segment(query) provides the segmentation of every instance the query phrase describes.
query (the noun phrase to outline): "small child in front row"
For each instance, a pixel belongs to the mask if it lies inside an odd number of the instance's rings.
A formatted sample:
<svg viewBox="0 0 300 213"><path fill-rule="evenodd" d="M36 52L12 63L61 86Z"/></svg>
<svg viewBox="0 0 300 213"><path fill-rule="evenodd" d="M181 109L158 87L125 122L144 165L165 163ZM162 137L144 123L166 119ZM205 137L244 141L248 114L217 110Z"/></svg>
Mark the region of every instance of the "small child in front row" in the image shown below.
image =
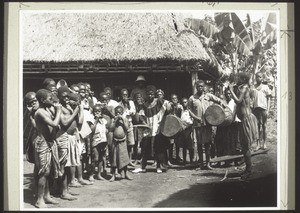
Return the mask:
<svg viewBox="0 0 300 213"><path fill-rule="evenodd" d="M112 124L111 129L113 133L112 147L110 152L111 172L112 176L110 180L110 181L114 181L116 177L116 169L118 169L120 174L123 170L124 172L124 176L122 176L126 179L131 180L133 179L128 175L127 167L130 162L130 161L127 148L126 138L126 134L128 130L128 120L122 116L124 111L123 107L119 105L115 109L115 115L116 117L112 120Z"/></svg>
<svg viewBox="0 0 300 213"><path fill-rule="evenodd" d="M107 121L104 117L103 119L102 110L102 108L100 104L95 104L92 109L92 111L94 118L94 122L89 122L92 131L91 136L92 157L91 170L92 170L89 178L90 182L94 180L94 176L95 171L96 163L98 163L98 171L96 176L95 177L98 180L106 180L101 176L101 172L104 166L105 169L106 161L107 139L106 135L108 131L106 127Z"/></svg>

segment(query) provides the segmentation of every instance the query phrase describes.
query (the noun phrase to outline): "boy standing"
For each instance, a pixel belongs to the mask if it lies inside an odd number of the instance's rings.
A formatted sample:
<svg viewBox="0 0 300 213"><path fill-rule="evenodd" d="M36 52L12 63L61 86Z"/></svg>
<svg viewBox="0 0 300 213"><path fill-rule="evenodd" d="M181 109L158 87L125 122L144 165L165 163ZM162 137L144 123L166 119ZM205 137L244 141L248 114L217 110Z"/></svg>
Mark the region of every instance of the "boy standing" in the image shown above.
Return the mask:
<svg viewBox="0 0 300 213"><path fill-rule="evenodd" d="M198 80L195 85L197 90L196 94L192 95L189 99L189 106L190 114L194 120L193 126L196 132L197 144L199 160L201 169L207 169L212 170L209 163L210 159L210 145L212 141L212 126L207 123L204 116L206 109L213 103L217 103L221 105L225 108L226 107L223 103L221 99L210 93L205 93L204 88L205 88L205 84L203 80ZM206 158L206 163L204 166L203 159L203 152L202 145L204 145Z"/></svg>
<svg viewBox="0 0 300 213"><path fill-rule="evenodd" d="M34 116L35 121L38 134L35 140L35 161L36 167L38 171L38 196L37 201L34 205L38 208L45 208L47 207L46 203L58 204L58 202L51 198L49 190L49 177L51 166L53 167L54 174L54 178L63 175L59 171L59 165L57 153L57 147L54 141L54 137L56 133L56 129L59 124L61 113L62 108L59 103L53 104L53 96L49 90L41 89L36 92L36 97L39 103L39 108L36 112ZM50 111L50 107L54 105L55 111L55 118Z"/></svg>
<svg viewBox="0 0 300 213"><path fill-rule="evenodd" d="M265 145L266 137L266 130L267 118L269 113L270 107L270 103L271 91L268 86L262 83L263 75L261 72L257 72L259 73L256 73L256 83L254 93L253 108L253 114L256 116L258 125L259 137L259 143L257 147L257 149L266 149L266 143Z"/></svg>
<svg viewBox="0 0 300 213"><path fill-rule="evenodd" d="M89 178L90 182L94 180L94 174L96 165L94 164L98 163L98 173L96 177L97 180L103 180L105 179L101 176L101 172L103 168L105 168L106 164L107 139L107 136L106 136L108 132L106 127L107 123L107 119L103 118L101 105L97 104L93 106L93 108L94 122L89 122L92 132L91 137L92 137L91 141L92 155L92 166L91 170L92 170ZM106 171L105 169L103 170Z"/></svg>

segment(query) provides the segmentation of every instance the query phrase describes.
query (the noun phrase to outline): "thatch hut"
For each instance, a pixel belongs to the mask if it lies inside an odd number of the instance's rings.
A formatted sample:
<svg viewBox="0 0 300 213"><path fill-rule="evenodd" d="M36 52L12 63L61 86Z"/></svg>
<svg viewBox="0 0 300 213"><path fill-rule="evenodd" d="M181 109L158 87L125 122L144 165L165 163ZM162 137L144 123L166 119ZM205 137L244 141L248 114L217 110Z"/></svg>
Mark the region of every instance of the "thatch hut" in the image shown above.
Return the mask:
<svg viewBox="0 0 300 213"><path fill-rule="evenodd" d="M163 13L47 13L24 12L22 18L22 25L23 65L24 93L37 90L42 87L43 78L49 77L55 80L65 79L69 85L81 82L89 82L97 97L104 87L109 86L114 90L114 99L118 96L120 89L125 87L130 91L138 74L144 74L148 84L153 84L165 91L167 99L171 93L177 93L179 97L188 96L192 93L192 84L197 78L208 79L215 79L219 77L220 71L215 65L197 36L186 29L184 25L184 18L179 14ZM24 121L24 132L29 131L29 123Z"/></svg>
<svg viewBox="0 0 300 213"><path fill-rule="evenodd" d="M164 13L25 13L22 20L24 91L38 89L41 85L42 80L46 77L51 77L57 80L63 78L69 83L77 83L81 81L89 81L97 95L106 85L116 89L123 86L130 90L137 75L143 73L148 82L156 85L170 94L171 90L180 95L189 95L192 90L190 73L197 73L202 78L218 78L220 72L206 52L197 36L185 30L184 19L180 14ZM177 85L183 85L180 89Z"/></svg>

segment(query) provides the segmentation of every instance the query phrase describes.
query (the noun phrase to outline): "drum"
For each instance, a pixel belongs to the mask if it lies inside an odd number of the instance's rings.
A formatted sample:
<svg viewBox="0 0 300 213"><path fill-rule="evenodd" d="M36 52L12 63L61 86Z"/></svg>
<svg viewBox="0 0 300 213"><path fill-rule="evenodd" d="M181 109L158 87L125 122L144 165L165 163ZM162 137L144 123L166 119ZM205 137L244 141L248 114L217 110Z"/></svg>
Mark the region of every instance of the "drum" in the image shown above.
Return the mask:
<svg viewBox="0 0 300 213"><path fill-rule="evenodd" d="M181 119L174 115L167 115L161 122L160 130L163 135L167 137L172 137L176 135L179 132L185 129L185 126Z"/></svg>
<svg viewBox="0 0 300 213"><path fill-rule="evenodd" d="M227 107L225 109L221 106L216 104L213 104L207 108L204 115L207 122L208 123L214 126L227 126L231 124L233 120L233 114L231 110Z"/></svg>

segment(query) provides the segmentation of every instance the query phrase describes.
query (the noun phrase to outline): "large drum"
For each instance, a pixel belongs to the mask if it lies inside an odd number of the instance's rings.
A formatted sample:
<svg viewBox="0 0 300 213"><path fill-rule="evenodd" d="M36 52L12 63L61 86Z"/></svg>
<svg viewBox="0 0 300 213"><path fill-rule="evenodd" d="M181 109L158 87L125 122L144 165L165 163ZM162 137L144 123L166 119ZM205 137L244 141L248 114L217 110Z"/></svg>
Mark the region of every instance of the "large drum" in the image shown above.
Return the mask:
<svg viewBox="0 0 300 213"><path fill-rule="evenodd" d="M163 135L167 137L173 137L179 132L185 129L186 128L184 124L181 119L174 115L167 115L162 121L161 123L160 130Z"/></svg>
<svg viewBox="0 0 300 213"><path fill-rule="evenodd" d="M214 126L227 126L231 124L233 120L233 114L229 107L223 108L222 106L215 104L213 104L206 109L205 114L205 118L208 123Z"/></svg>

